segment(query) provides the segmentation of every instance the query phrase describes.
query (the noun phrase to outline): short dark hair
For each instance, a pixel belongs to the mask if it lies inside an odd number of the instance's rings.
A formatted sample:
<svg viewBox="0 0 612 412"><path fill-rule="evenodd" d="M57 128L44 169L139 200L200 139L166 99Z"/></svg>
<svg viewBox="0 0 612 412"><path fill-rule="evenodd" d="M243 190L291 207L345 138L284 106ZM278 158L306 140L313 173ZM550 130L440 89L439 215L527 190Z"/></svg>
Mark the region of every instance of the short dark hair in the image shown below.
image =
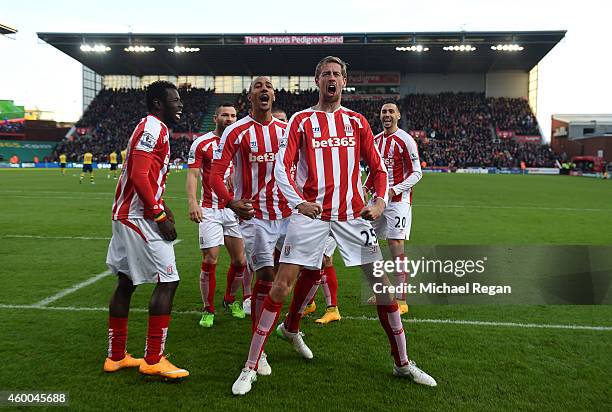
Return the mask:
<svg viewBox="0 0 612 412"><path fill-rule="evenodd" d="M220 111L220 109L226 107L230 107L235 108L234 104L227 102L225 102L219 105L218 106L215 111L215 115L218 115Z"/></svg>
<svg viewBox="0 0 612 412"><path fill-rule="evenodd" d="M398 109L398 111L402 111L401 110L400 106L397 101L390 99L386 99L388 100L384 100L381 106L381 110L383 106L387 104L391 104L395 105Z"/></svg>
<svg viewBox="0 0 612 412"><path fill-rule="evenodd" d="M165 101L167 94L167 89L173 89L178 90L176 86L172 83L168 81L163 80L159 80L152 83L147 87L146 92L146 103L148 111L152 111L154 108L153 104L153 100L158 99L162 101Z"/></svg>

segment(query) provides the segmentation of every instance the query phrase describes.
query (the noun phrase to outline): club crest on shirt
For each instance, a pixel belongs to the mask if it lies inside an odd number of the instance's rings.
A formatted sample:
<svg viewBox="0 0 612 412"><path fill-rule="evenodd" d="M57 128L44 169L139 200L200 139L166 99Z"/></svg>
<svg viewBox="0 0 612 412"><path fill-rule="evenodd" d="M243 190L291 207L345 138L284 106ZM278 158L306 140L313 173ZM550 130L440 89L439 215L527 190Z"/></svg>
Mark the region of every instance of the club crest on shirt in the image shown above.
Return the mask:
<svg viewBox="0 0 612 412"><path fill-rule="evenodd" d="M344 127L344 131L346 136L353 136L354 132L352 125L348 124L345 124Z"/></svg>
<svg viewBox="0 0 612 412"><path fill-rule="evenodd" d="M285 245L284 248L284 252L285 256L289 256L291 251L291 246L289 245Z"/></svg>
<svg viewBox="0 0 612 412"><path fill-rule="evenodd" d="M279 148L286 148L287 146L287 139L288 141L287 137L283 137L280 141L279 144Z"/></svg>
<svg viewBox="0 0 612 412"><path fill-rule="evenodd" d="M250 143L250 147L252 152L257 152L258 150L258 146L257 141L255 137L251 137Z"/></svg>
<svg viewBox="0 0 612 412"><path fill-rule="evenodd" d="M418 160L418 154L414 152L412 153L410 153L410 159L414 161L417 160Z"/></svg>
<svg viewBox="0 0 612 412"><path fill-rule="evenodd" d="M313 133L313 137L316 138L320 138L321 136L321 131L320 127L317 127L313 126L312 129Z"/></svg>

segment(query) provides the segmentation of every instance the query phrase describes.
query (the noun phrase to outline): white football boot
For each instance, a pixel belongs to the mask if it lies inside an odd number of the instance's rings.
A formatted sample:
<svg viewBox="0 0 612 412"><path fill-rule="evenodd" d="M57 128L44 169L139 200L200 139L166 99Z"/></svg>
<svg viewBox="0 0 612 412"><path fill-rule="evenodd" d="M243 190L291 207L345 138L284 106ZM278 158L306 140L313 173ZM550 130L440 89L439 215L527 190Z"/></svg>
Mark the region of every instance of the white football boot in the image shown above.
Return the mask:
<svg viewBox="0 0 612 412"><path fill-rule="evenodd" d="M438 385L435 379L422 370L416 366L415 362L411 360L408 364L400 367L394 365L393 372L394 375L399 377L412 379L416 383L434 387Z"/></svg>
<svg viewBox="0 0 612 412"><path fill-rule="evenodd" d="M258 375L265 376L271 375L272 371L271 367L268 362L267 359L267 354L263 351L258 362L258 367L256 371Z"/></svg>
<svg viewBox="0 0 612 412"><path fill-rule="evenodd" d="M251 314L251 297L244 299L243 304L243 310L245 314L250 316Z"/></svg>
<svg viewBox="0 0 612 412"><path fill-rule="evenodd" d="M313 359L313 354L309 347L305 343L303 339L304 334L300 331L301 332L294 333L287 331L282 322L277 328L277 335L284 340L288 341L292 343L295 350L306 359Z"/></svg>
<svg viewBox="0 0 612 412"><path fill-rule="evenodd" d="M233 395L244 395L250 391L253 383L257 380L257 375L256 371L248 368L244 368L241 372L240 376L238 378L234 383L232 387L232 391Z"/></svg>

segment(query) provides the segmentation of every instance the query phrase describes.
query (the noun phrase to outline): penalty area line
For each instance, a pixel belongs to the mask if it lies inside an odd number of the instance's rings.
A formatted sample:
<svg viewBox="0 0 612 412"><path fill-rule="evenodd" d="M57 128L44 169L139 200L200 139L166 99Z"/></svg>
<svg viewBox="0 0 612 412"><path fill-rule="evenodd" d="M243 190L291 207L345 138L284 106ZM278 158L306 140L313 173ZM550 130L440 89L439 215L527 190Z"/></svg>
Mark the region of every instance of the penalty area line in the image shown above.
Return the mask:
<svg viewBox="0 0 612 412"><path fill-rule="evenodd" d="M450 325L469 326L498 327L536 329L582 330L591 331L612 331L612 326L583 325L563 324L543 324L512 322L479 321L471 320L447 319L428 319L411 318L402 320L404 324L429 324ZM64 307L0 304L0 309L31 309L76 312L108 312L108 307L76 307L72 306ZM365 316L343 316L343 320L358 321L378 321L378 318ZM190 311L173 311L172 315L200 315L202 311L192 310ZM149 310L142 308L133 308L129 311L136 313L147 313Z"/></svg>

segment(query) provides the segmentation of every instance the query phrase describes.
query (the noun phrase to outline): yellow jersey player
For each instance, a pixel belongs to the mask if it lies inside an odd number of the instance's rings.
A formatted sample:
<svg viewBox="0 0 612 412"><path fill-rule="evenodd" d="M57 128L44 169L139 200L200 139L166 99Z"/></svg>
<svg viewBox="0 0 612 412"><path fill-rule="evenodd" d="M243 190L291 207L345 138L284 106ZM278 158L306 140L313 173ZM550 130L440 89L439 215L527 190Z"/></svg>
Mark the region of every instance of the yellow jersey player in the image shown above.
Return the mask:
<svg viewBox="0 0 612 412"><path fill-rule="evenodd" d="M111 176L111 172L112 173L115 181L116 179L117 181L118 158L117 153L114 151L109 154L109 156L110 170L108 176L109 180Z"/></svg>
<svg viewBox="0 0 612 412"><path fill-rule="evenodd" d="M120 153L121 157L121 161L122 165L124 165L126 160L127 154L127 149L123 149Z"/></svg>
<svg viewBox="0 0 612 412"><path fill-rule="evenodd" d="M64 175L66 174L66 168L67 158L66 154L62 153L59 157L59 162L61 170L61 174Z"/></svg>
<svg viewBox="0 0 612 412"><path fill-rule="evenodd" d="M82 183L82 181L86 172L89 173L90 178L90 182L91 184L95 184L94 180L93 167L93 155L91 152L87 152L83 154L83 163L82 174L81 172L79 183Z"/></svg>

